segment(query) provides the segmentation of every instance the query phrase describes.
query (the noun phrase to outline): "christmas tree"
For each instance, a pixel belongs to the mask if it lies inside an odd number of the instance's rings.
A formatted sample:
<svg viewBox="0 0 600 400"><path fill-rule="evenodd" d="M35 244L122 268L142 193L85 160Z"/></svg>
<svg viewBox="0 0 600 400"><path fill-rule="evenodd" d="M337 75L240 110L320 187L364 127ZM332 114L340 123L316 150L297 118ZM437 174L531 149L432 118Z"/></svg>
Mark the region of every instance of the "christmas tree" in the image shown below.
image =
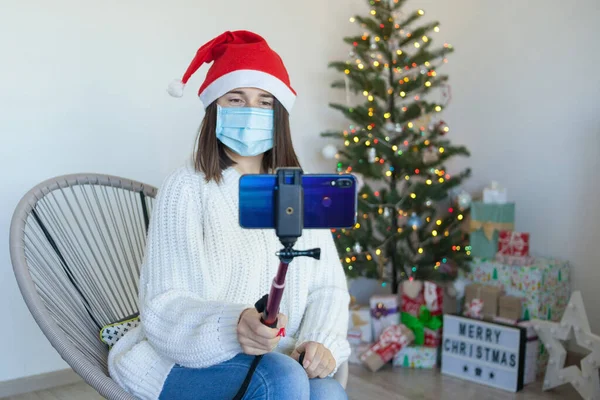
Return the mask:
<svg viewBox="0 0 600 400"><path fill-rule="evenodd" d="M331 86L346 90L346 104L331 104L332 108L341 111L350 123L342 129L323 133L325 137L341 138L345 145L340 149L334 149L338 173L353 173L359 180L358 221L354 229L333 232L347 275L351 277L362 276L380 279L383 285L390 283L395 294L399 282L405 278L443 281L455 279L458 269L466 269L470 251L468 240L462 225L469 211L470 197L466 192L458 193L460 183L471 174L469 168L450 176L444 164L454 156L470 156L466 147L452 145L447 138L449 127L439 116L449 101L448 77L437 72L448 60L446 56L454 50L449 43L434 49L431 34L439 32L439 22L422 23L423 10L405 13L401 9L405 0L370 0L370 15L350 17L350 22L359 24L362 30L357 36L343 38L350 48L347 60L329 63L344 76ZM331 145L325 148L331 154ZM440 101L429 99L436 96Z"/></svg>

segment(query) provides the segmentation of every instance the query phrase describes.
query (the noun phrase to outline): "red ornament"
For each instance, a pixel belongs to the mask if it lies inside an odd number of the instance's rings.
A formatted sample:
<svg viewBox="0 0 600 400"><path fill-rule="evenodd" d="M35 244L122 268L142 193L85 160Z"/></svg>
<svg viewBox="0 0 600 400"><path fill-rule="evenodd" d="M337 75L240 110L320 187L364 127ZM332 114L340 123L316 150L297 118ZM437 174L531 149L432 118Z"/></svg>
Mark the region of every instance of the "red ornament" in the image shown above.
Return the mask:
<svg viewBox="0 0 600 400"><path fill-rule="evenodd" d="M448 125L442 120L436 125L436 129L438 133L442 136L446 134L449 130Z"/></svg>

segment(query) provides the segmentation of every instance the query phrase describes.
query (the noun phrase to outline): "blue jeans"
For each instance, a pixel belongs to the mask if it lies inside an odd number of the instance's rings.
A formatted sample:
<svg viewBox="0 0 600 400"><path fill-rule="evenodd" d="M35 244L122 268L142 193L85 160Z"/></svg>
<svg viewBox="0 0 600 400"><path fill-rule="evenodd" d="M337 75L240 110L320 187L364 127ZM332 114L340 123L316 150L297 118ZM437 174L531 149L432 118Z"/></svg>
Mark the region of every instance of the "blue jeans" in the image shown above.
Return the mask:
<svg viewBox="0 0 600 400"><path fill-rule="evenodd" d="M272 352L264 355L257 367L243 399L248 400L273 400L290 399L337 400L348 399L342 386L332 378L319 378L309 379L305 371L299 363L290 357L279 353ZM178 365L174 366L167 378L160 395L159 400L186 400L190 399L221 400L228 400L233 399L243 382L254 357L244 354L239 354L232 359L217 365L206 368L196 369L186 368Z"/></svg>

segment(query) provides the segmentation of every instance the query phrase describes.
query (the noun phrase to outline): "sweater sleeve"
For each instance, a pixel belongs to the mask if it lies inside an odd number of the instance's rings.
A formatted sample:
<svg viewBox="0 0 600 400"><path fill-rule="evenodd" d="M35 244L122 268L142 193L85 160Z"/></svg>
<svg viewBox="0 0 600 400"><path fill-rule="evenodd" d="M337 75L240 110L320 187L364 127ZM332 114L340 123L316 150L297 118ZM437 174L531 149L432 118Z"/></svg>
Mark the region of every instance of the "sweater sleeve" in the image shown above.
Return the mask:
<svg viewBox="0 0 600 400"><path fill-rule="evenodd" d="M330 230L322 230L314 232L315 241L311 245L321 247L321 259L315 262L310 280L308 298L306 307L299 331L297 344L309 341L314 341L322 344L330 350L336 361L336 367L332 374L336 372L338 367L347 360L350 354L350 348L347 338L349 307L350 298L347 286L347 282Z"/></svg>
<svg viewBox="0 0 600 400"><path fill-rule="evenodd" d="M154 204L148 235L145 255L140 278L140 315L144 331L149 343L159 354L175 363L192 368L202 368L226 361L242 351L236 332L238 319L242 311L252 305L212 301L206 295L218 289L210 285L218 271L216 267L207 265L202 250L201 196L192 195L191 185L203 184L193 177L174 173L165 180Z"/></svg>

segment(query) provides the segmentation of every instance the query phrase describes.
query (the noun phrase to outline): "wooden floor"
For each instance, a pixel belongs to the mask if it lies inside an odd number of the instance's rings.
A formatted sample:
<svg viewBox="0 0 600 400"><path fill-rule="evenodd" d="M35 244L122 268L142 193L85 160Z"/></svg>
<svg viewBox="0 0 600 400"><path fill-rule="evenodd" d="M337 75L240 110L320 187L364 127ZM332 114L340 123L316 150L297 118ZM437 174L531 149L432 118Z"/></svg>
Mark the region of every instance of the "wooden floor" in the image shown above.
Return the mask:
<svg viewBox="0 0 600 400"><path fill-rule="evenodd" d="M350 400L466 400L471 399L504 400L513 399L526 400L549 399L577 399L581 398L568 384L549 392L542 392L540 383L529 385L522 391L516 394L496 389L441 375L438 371L426 370L394 369L387 367L373 374L361 366L351 365L347 391ZM11 397L4 400L100 400L103 398L84 382L43 391Z"/></svg>

